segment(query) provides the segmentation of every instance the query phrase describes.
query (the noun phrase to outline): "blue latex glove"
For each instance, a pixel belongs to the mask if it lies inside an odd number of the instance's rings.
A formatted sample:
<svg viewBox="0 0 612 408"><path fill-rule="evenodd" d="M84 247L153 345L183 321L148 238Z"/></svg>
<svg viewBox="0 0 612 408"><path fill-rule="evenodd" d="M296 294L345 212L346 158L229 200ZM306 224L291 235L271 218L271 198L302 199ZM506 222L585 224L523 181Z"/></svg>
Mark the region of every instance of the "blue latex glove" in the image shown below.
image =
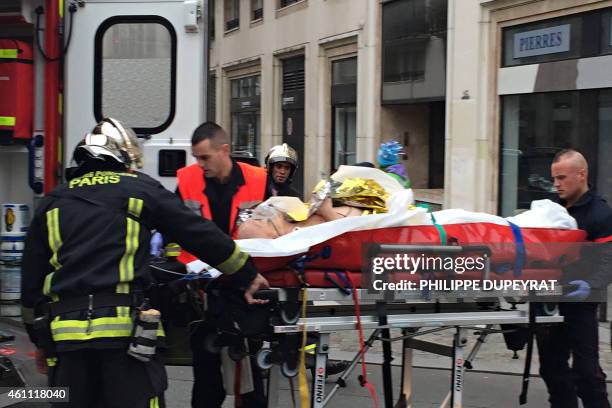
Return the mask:
<svg viewBox="0 0 612 408"><path fill-rule="evenodd" d="M150 243L150 254L155 257L156 257L160 256L164 243L162 235L158 232L157 232L152 235Z"/></svg>
<svg viewBox="0 0 612 408"><path fill-rule="evenodd" d="M589 283L583 280L575 280L568 283L571 285L577 286L575 290L565 295L567 296L565 297L575 300L583 301L589 297L591 291L591 287Z"/></svg>

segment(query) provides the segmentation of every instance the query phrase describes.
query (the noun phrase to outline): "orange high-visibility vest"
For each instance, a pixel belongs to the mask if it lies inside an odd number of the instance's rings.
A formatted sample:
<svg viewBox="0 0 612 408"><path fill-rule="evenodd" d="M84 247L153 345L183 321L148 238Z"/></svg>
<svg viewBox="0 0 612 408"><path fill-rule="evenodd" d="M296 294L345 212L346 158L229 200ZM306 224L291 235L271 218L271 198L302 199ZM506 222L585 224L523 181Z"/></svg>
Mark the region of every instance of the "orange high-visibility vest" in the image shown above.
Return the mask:
<svg viewBox="0 0 612 408"><path fill-rule="evenodd" d="M249 201L264 201L267 177L267 173L265 169L240 162L236 162L239 166L242 172L245 183L240 187L233 197L231 206L230 217L230 229L232 237L235 239L237 235L237 230L235 227L236 220L240 204ZM211 211L208 198L204 192L206 185L203 169L196 164L181 168L177 172L178 186L179 192L183 200L188 207L193 208L193 203L199 203L202 217L212 221ZM197 259L196 257L183 250L177 259L184 264L191 262Z"/></svg>

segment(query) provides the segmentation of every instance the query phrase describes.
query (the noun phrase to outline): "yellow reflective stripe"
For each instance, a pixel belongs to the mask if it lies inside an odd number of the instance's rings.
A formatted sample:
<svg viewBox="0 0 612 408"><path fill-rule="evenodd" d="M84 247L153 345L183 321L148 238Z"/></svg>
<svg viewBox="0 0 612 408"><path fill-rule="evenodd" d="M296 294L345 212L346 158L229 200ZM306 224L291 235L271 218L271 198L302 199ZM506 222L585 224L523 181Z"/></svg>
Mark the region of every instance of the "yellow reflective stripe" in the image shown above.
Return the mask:
<svg viewBox="0 0 612 408"><path fill-rule="evenodd" d="M129 198L128 207L128 212L134 216L136 217L140 217L142 211L143 205L143 199Z"/></svg>
<svg viewBox="0 0 612 408"><path fill-rule="evenodd" d="M177 257L180 255L181 249L179 245L175 243L168 243L170 244L166 245L164 251L165 251L165 255L171 257Z"/></svg>
<svg viewBox="0 0 612 408"><path fill-rule="evenodd" d="M49 262L53 267L56 272L61 266L58 259L58 252L63 244L61 237L59 226L59 207L51 210L47 211L46 215L48 235L48 243L52 253ZM57 295L51 293L52 280L55 272L50 272L45 278L43 288L43 292L46 296L50 296L55 300L57 300Z"/></svg>
<svg viewBox="0 0 612 408"><path fill-rule="evenodd" d="M159 324L158 328L156 333L158 337L165 337L165 332L162 324Z"/></svg>
<svg viewBox="0 0 612 408"><path fill-rule="evenodd" d="M51 357L53 358L48 358L46 359L48 367L52 367L56 365L57 363L57 357Z"/></svg>
<svg viewBox="0 0 612 408"><path fill-rule="evenodd" d="M150 399L149 406L151 408L159 408L159 397L154 397Z"/></svg>
<svg viewBox="0 0 612 408"><path fill-rule="evenodd" d="M51 322L51 329L54 341L77 340L88 340L105 337L127 337L131 336L132 330L132 321L130 317L102 317L90 321L84 320L55 320Z"/></svg>
<svg viewBox="0 0 612 408"><path fill-rule="evenodd" d="M52 281L54 274L54 272L51 272L45 276L43 288L43 294L46 294L44 295L49 296L51 293L51 289Z"/></svg>
<svg viewBox="0 0 612 408"><path fill-rule="evenodd" d="M0 58L9 58L16 59L18 54L18 49L0 49Z"/></svg>
<svg viewBox="0 0 612 408"><path fill-rule="evenodd" d="M223 273L230 275L235 273L242 268L248 259L248 255L240 250L239 246L236 244L234 250L228 259L215 267L217 269Z"/></svg>
<svg viewBox="0 0 612 408"><path fill-rule="evenodd" d="M72 328L76 327L81 328L86 328L89 326L92 328L103 325L126 324L132 324L132 319L123 317L101 317L99 318L95 318L90 321L86 320L55 320L51 322L51 328L54 329Z"/></svg>
<svg viewBox="0 0 612 408"><path fill-rule="evenodd" d="M59 17L62 18L63 18L64 14L64 0L59 0L59 8L58 13L59 11Z"/></svg>
<svg viewBox="0 0 612 408"><path fill-rule="evenodd" d="M119 270L119 283L116 289L116 293L129 294L129 282L133 281L134 277L134 256L138 249L139 245L140 224L136 221L129 217L126 217L126 227L125 252L120 261ZM129 198L128 203L128 213L139 218L143 207L143 200L134 198ZM129 316L129 307L117 307L117 316Z"/></svg>
<svg viewBox="0 0 612 408"><path fill-rule="evenodd" d="M0 116L0 126L15 126L16 122L16 117ZM0 58L2 58L1 55Z"/></svg>
<svg viewBox="0 0 612 408"><path fill-rule="evenodd" d="M62 267L58 260L58 252L63 243L62 242L59 229L59 208L56 208L47 212L47 221L48 235L49 245L53 253L52 257L50 260L51 265L57 270Z"/></svg>

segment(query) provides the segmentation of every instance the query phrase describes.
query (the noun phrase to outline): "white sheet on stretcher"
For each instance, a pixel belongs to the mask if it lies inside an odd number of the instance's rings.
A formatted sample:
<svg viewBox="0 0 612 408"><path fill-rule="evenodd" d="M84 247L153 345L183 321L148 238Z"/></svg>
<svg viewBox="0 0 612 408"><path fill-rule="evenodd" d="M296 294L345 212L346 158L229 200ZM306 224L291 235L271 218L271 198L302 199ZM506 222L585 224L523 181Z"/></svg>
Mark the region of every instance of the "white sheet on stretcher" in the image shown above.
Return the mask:
<svg viewBox="0 0 612 408"><path fill-rule="evenodd" d="M299 229L276 239L248 239L236 241L241 249L253 256L262 257L288 256L306 252L310 247L347 232L402 226L433 225L431 217L424 208L407 209L413 202L413 193L409 189L395 192L387 201L389 211L384 214L378 214L345 218ZM433 213L437 223L442 225L447 224L485 222L509 226L508 221L522 227L572 229L578 228L576 222L567 212L565 208L549 200L538 200L531 203L531 209L516 216L505 219L501 217L484 213L478 213L457 209L444 210Z"/></svg>

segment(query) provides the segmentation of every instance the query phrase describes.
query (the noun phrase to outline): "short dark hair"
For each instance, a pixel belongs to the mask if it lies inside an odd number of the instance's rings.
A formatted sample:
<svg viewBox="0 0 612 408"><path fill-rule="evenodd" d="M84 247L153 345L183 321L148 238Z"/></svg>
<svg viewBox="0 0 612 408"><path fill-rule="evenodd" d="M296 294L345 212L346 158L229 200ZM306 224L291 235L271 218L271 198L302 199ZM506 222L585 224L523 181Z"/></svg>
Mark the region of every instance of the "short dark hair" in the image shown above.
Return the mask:
<svg viewBox="0 0 612 408"><path fill-rule="evenodd" d="M226 133L223 128L216 123L210 121L201 124L194 130L191 141L191 145L194 146L207 139L211 140L212 145L217 148L224 144L229 144L230 142L228 137Z"/></svg>

